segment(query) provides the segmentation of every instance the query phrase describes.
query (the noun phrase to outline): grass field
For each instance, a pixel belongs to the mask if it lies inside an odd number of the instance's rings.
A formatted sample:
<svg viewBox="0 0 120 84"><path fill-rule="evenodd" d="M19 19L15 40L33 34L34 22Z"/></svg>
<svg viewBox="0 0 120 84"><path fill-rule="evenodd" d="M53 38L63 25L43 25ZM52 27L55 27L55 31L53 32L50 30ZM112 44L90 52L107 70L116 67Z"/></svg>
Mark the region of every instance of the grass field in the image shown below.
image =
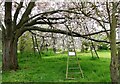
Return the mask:
<svg viewBox="0 0 120 84"><path fill-rule="evenodd" d="M12 71L4 72L2 76L2 81L5 82L110 82L110 73L109 69L110 57L110 52L108 51L100 51L98 52L100 59L95 59L92 58L90 53L77 53L77 54L80 59L79 61L81 65L84 74L84 78L81 78L73 80L66 80L65 78L66 70L67 54L51 54L53 53L46 54L42 56L42 60L38 55L36 56L33 55L35 54L25 53L21 55L21 54L18 55L19 61L19 63L20 69L16 71Z"/></svg>

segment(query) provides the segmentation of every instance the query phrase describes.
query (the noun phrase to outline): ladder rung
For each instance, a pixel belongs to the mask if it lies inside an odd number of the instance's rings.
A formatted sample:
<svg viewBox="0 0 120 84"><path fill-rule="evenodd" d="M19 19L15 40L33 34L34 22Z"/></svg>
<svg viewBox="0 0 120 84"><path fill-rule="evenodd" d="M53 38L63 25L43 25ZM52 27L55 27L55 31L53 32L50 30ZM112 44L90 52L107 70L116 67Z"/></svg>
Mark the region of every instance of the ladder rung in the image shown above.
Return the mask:
<svg viewBox="0 0 120 84"><path fill-rule="evenodd" d="M77 62L75 58L71 59L68 60L71 62Z"/></svg>
<svg viewBox="0 0 120 84"><path fill-rule="evenodd" d="M71 78L73 77L69 78L71 77L65 79L71 80L74 80L76 78Z"/></svg>
<svg viewBox="0 0 120 84"><path fill-rule="evenodd" d="M71 57L76 58L77 58L76 55L69 55L69 57L73 58Z"/></svg>
<svg viewBox="0 0 120 84"><path fill-rule="evenodd" d="M78 66L78 62L72 61L73 60L69 61L69 65L71 65L71 66L73 65L76 66L74 65Z"/></svg>
<svg viewBox="0 0 120 84"><path fill-rule="evenodd" d="M71 70L81 69L79 67L75 67L73 68L68 68Z"/></svg>
<svg viewBox="0 0 120 84"><path fill-rule="evenodd" d="M69 57L73 57L77 58L76 55L76 54L72 55L68 55Z"/></svg>
<svg viewBox="0 0 120 84"><path fill-rule="evenodd" d="M81 74L81 72L69 72L69 74Z"/></svg>
<svg viewBox="0 0 120 84"><path fill-rule="evenodd" d="M73 56L71 56L70 55L69 60L73 60L77 61L77 58Z"/></svg>

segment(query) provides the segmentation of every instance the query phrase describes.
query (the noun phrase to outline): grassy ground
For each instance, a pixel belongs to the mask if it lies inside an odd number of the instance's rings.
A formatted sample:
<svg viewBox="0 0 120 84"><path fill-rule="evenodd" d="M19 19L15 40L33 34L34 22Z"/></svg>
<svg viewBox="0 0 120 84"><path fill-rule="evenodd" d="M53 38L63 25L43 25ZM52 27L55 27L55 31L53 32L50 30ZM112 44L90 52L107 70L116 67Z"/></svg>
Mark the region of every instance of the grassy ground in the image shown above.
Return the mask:
<svg viewBox="0 0 120 84"><path fill-rule="evenodd" d="M110 82L110 73L109 69L110 57L110 52L108 51L102 51L98 52L100 59L92 59L90 53L77 53L77 54L80 59L79 61L81 65L84 74L84 78L77 79L73 80L66 80L65 78L66 70L66 66L67 54L46 54L46 56L43 56L41 60L37 54L37 56L33 56L35 55L29 53L25 53L21 55L20 54L18 55L20 68L19 70L15 71L4 72L2 78L3 78L2 81L5 82Z"/></svg>

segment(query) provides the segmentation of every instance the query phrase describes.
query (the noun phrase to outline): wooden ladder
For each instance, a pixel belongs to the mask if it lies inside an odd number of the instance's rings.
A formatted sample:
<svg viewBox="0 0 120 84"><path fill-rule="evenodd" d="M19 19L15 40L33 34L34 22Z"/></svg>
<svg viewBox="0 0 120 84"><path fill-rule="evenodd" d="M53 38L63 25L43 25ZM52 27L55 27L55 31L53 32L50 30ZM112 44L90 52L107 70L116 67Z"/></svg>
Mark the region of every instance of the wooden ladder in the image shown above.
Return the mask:
<svg viewBox="0 0 120 84"><path fill-rule="evenodd" d="M77 57L75 48L73 36L68 36L67 42L68 48L68 55L67 62L66 75L66 79L71 79L82 78L80 77L84 78L84 76L80 65L78 57Z"/></svg>

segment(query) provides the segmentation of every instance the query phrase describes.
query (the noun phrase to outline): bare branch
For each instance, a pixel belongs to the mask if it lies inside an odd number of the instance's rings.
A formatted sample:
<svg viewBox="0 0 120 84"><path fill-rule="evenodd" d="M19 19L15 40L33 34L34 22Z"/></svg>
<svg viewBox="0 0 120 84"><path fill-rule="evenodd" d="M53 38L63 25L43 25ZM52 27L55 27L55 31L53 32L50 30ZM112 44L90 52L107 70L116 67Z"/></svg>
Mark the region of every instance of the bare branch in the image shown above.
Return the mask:
<svg viewBox="0 0 120 84"><path fill-rule="evenodd" d="M88 37L86 36L88 35L82 35L76 32L72 32L72 35L71 32L66 31L58 29L51 29L43 28L36 26L32 26L30 27L26 27L25 26L24 31L35 30L37 30L43 32L50 32L64 34L68 34L69 36L73 35L75 37L81 37L85 39L91 40L97 42L101 42L110 43L110 42L102 40L98 40ZM89 33L88 36L90 36Z"/></svg>
<svg viewBox="0 0 120 84"><path fill-rule="evenodd" d="M110 12L108 5L108 2L106 2L106 7L108 15L109 21L110 25L111 23Z"/></svg>
<svg viewBox="0 0 120 84"><path fill-rule="evenodd" d="M22 27L20 26L23 25L27 18L29 18L28 16L31 12L31 11L35 4L35 2L30 2L28 5L27 9L26 10L22 16L21 20L20 21L17 26L17 28L18 28Z"/></svg>
<svg viewBox="0 0 120 84"><path fill-rule="evenodd" d="M19 12L21 9L23 5L23 0L21 0L20 3L17 8L14 15L14 21L13 19L14 23L13 21L14 25L15 26L16 26L16 22L18 17Z"/></svg>
<svg viewBox="0 0 120 84"><path fill-rule="evenodd" d="M52 22L42 21L36 21L32 22L24 25L27 26L32 26L38 24L49 24L47 25L54 24L62 24L66 22L66 21L57 22L56 20L56 22Z"/></svg>
<svg viewBox="0 0 120 84"><path fill-rule="evenodd" d="M56 18L52 17L54 18L50 17L39 17L35 19L30 21L31 22L25 23L25 26L31 26L37 24L58 24L56 23L61 24L65 22L66 22L65 19L65 17ZM63 19L65 21L57 22L58 21L54 22L47 22L44 20L62 20ZM40 20L41 20L41 21L40 22Z"/></svg>

